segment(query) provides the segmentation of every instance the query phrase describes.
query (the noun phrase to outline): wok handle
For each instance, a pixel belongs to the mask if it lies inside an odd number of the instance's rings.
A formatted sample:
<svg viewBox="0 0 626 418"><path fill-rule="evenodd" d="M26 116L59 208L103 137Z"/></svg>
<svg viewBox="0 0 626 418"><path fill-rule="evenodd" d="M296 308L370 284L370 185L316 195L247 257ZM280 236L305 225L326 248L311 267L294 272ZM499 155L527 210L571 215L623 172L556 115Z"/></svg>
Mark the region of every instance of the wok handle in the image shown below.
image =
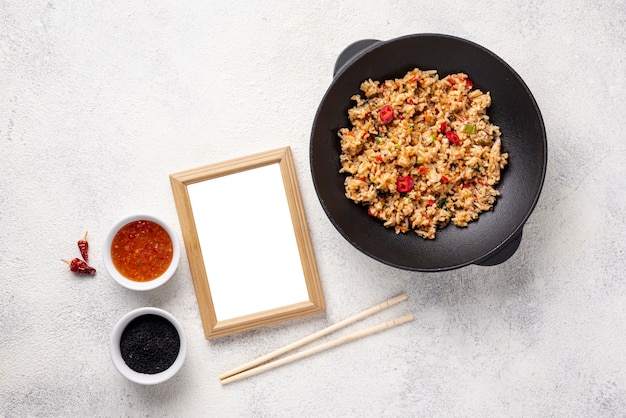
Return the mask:
<svg viewBox="0 0 626 418"><path fill-rule="evenodd" d="M339 55L336 61L333 72L333 78L338 74L349 61L359 55L364 51L374 45L382 41L371 39L364 39L355 42L347 46Z"/></svg>
<svg viewBox="0 0 626 418"><path fill-rule="evenodd" d="M491 255L487 258L483 260L476 263L475 264L483 266L494 266L502 263L509 259L517 250L521 242L522 236L522 229L518 232L519 233L508 240L497 252Z"/></svg>

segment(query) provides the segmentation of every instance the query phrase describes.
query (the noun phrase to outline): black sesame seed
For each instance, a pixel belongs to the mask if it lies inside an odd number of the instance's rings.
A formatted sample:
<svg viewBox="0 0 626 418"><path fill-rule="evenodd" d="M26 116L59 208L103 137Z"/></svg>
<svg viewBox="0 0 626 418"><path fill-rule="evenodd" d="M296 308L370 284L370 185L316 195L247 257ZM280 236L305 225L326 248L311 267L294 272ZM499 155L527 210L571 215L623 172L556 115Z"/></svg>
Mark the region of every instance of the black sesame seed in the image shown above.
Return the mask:
<svg viewBox="0 0 626 418"><path fill-rule="evenodd" d="M120 342L121 355L126 364L134 371L147 374L156 374L168 369L176 361L180 348L180 338L176 329L170 321L158 315L146 314L133 319L123 331Z"/></svg>

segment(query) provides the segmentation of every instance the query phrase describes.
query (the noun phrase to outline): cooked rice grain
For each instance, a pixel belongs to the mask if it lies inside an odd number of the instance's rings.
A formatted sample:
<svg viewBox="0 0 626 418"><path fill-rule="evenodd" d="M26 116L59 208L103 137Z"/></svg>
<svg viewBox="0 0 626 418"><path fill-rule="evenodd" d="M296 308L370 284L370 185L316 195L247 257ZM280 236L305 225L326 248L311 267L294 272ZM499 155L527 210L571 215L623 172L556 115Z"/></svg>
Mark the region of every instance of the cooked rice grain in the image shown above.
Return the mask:
<svg viewBox="0 0 626 418"><path fill-rule="evenodd" d="M369 214L382 220L386 227L394 227L397 233L413 230L423 238L434 239L438 228L443 228L451 221L462 228L478 218L480 213L492 209L499 193L495 187L500 180L500 173L507 163L508 154L502 153L499 127L490 123L486 110L491 104L490 94L474 88L467 75L463 73L453 74L440 79L435 70L423 71L415 69L406 74L403 78L381 82L368 79L361 84L362 95L353 96L356 105L347 111L352 127L339 129L342 152L340 159L342 166L341 172L349 174L345 180L346 197L367 207ZM408 176L413 179L414 185L410 192L397 191L398 178ZM393 120L386 123L381 122L379 113L386 104L393 108Z"/></svg>

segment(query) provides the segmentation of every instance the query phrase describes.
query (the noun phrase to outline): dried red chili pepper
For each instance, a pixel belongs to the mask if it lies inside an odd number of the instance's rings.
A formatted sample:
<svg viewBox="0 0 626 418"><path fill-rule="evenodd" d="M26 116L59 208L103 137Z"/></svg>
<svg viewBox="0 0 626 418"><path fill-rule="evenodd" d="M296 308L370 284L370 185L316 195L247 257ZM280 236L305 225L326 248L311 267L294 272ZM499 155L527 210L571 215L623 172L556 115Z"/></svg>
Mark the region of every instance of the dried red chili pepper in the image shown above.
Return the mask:
<svg viewBox="0 0 626 418"><path fill-rule="evenodd" d="M77 243L79 249L82 257L85 262L88 262L88 253L89 245L87 240L87 236L88 232L86 231L84 235Z"/></svg>
<svg viewBox="0 0 626 418"><path fill-rule="evenodd" d="M444 133L445 131L446 133L447 122L445 121L440 124L440 132Z"/></svg>
<svg viewBox="0 0 626 418"><path fill-rule="evenodd" d="M67 263L71 271L76 273L83 274L87 274L92 275L96 273L96 269L90 266L84 261L77 258L75 258L70 261L62 259L65 263Z"/></svg>

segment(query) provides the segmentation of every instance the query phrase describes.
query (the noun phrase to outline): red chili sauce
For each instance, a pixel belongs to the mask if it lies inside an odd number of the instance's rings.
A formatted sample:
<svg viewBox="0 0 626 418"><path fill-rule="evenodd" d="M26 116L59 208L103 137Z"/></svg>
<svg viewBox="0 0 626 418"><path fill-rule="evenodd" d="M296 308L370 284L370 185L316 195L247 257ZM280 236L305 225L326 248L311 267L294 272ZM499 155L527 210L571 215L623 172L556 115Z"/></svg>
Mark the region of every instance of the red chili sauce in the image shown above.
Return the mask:
<svg viewBox="0 0 626 418"><path fill-rule="evenodd" d="M111 255L114 266L122 275L131 280L141 282L153 280L161 275L168 269L173 257L173 246L171 238L165 229L156 223L148 220L138 220L129 223L122 227L114 236L111 247Z"/></svg>

